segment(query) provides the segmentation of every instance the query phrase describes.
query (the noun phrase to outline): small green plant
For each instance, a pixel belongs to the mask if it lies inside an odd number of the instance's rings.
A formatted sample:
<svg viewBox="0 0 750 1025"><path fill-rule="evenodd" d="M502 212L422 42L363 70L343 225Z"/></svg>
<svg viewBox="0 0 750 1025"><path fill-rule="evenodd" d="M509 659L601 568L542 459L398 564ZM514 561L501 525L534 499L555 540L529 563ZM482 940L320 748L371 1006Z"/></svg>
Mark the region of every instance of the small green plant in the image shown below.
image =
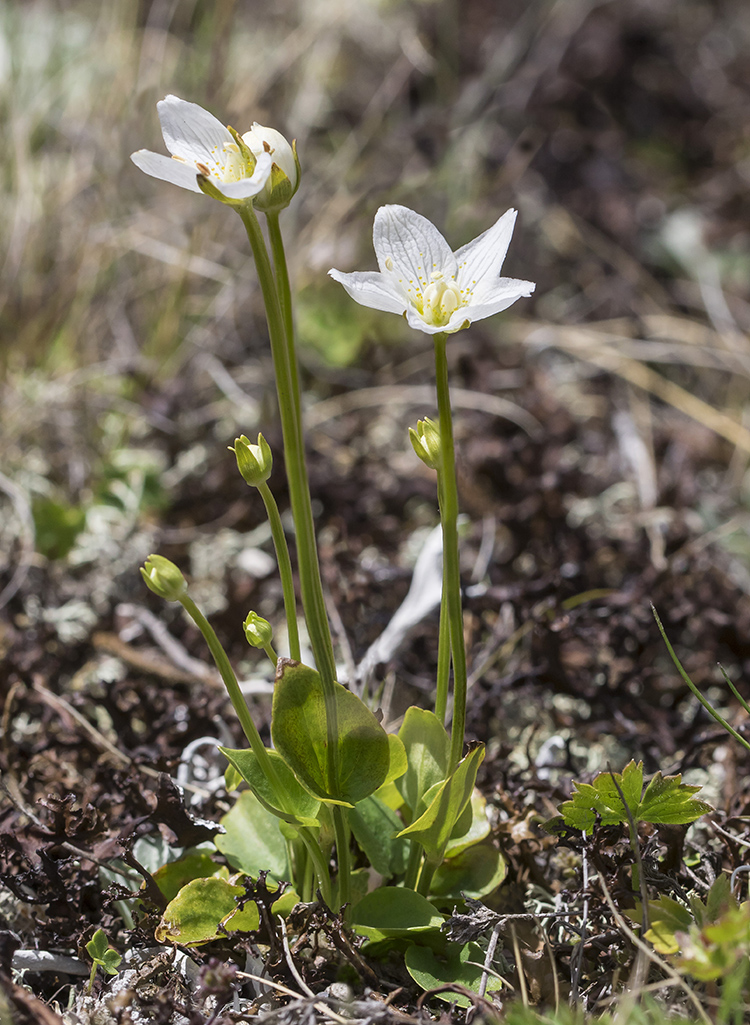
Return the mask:
<svg viewBox="0 0 750 1025"><path fill-rule="evenodd" d="M196 105L170 95L157 105L168 156L141 150L131 158L145 172L233 207L245 226L264 299L275 374L300 585L297 593L281 517L268 484L273 455L261 433L254 445L243 433L232 447L245 483L259 492L269 518L281 579L291 658L277 658L271 625L251 611L243 623L248 643L265 651L275 666L270 749L263 745L224 649L196 603L180 570L160 555L150 556L141 572L148 587L165 600L179 602L200 629L219 670L247 740L246 749L225 749L227 790L246 784L215 842L238 875L196 863L164 911L157 938L199 944L231 929L258 927L242 900L262 871L292 884L286 895L280 886L275 911L287 906L291 896L311 901L316 893L381 951L393 946L404 952L414 979L465 982L490 974L471 964L482 951L471 945L449 944L439 933L445 909L465 895L479 898L495 890L506 874L502 855L485 841L490 829L483 800L474 787L485 748L464 750L467 679L458 552L458 500L446 348L450 335L532 293L533 283L499 277L515 224L516 211L508 211L486 232L454 253L430 221L403 206L384 206L376 213L373 236L379 272L330 273L360 305L404 316L412 327L433 337L438 420L422 420L409 432L417 455L435 472L443 538L443 579L434 710L408 708L398 734L387 734L368 704L338 682L319 568L305 456L291 292L279 218L299 187L300 167L295 148L275 130L256 125L242 136ZM298 599L311 645L315 668L300 663ZM270 253L258 219L258 211L265 213Z"/></svg>
<svg viewBox="0 0 750 1025"><path fill-rule="evenodd" d="M92 938L85 946L92 959L92 964L89 982L89 992L92 989L97 969L101 968L106 974L113 976L118 974L118 969L122 959L121 955L109 945L105 932L99 928L94 934Z"/></svg>
<svg viewBox="0 0 750 1025"><path fill-rule="evenodd" d="M574 782L575 791L571 799L563 804L560 809L564 821L567 826L589 832L597 821L603 825L624 824L643 822L658 824L686 824L694 821L712 809L710 805L692 796L702 787L681 783L681 775L665 777L658 771L644 788L643 763L631 760L621 773L605 772L599 773L590 784Z"/></svg>

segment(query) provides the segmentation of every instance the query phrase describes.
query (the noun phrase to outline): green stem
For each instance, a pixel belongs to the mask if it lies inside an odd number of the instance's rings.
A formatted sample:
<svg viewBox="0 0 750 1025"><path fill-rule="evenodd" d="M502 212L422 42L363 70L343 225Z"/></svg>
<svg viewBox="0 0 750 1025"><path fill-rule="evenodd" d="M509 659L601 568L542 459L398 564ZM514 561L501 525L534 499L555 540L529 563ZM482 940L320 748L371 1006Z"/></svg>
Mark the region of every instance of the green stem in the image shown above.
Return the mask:
<svg viewBox="0 0 750 1025"><path fill-rule="evenodd" d="M277 503L266 481L257 486L265 506L272 534L282 586L289 641L290 657L296 661L300 661L301 655L293 575L290 557L282 522Z"/></svg>
<svg viewBox="0 0 750 1025"><path fill-rule="evenodd" d="M219 671L247 739L260 767L270 784L279 808L287 812L284 788L255 726L228 658L209 622L189 596L185 595L180 600L185 610L195 622L205 639ZM314 864L326 903L331 906L331 882L327 864L317 839L309 827L298 827L298 833Z"/></svg>
<svg viewBox="0 0 750 1025"><path fill-rule="evenodd" d="M327 774L329 787L336 788L338 776L338 720L335 693L335 661L322 588L301 427L301 406L292 338L288 336L276 284L261 230L252 205L248 203L237 208L245 226L255 261L265 306L272 352L284 442L285 461L296 534L302 603L316 666L319 673L326 706L327 732Z"/></svg>
<svg viewBox="0 0 750 1025"><path fill-rule="evenodd" d="M449 776L455 771L463 752L466 712L467 676L463 629L458 538L458 498L446 350L447 334L441 333L434 336L437 399L438 400L441 466L439 474L441 481L441 518L443 534L444 587L448 617L453 667L454 693Z"/></svg>
<svg viewBox="0 0 750 1025"><path fill-rule="evenodd" d="M207 643L212 656L221 676L244 733L257 760L261 769L272 787L280 808L285 810L284 797L284 789L254 723L228 658L212 627L198 607L188 595L184 595L180 600L183 607L198 627Z"/></svg>
<svg viewBox="0 0 750 1025"><path fill-rule="evenodd" d="M443 560L442 583L440 611L438 656L436 686L435 715L445 724L446 720L450 673L450 634L447 598L448 587L446 577L445 559ZM441 520L444 501L442 493L441 472L438 472L438 491Z"/></svg>
<svg viewBox="0 0 750 1025"><path fill-rule="evenodd" d="M426 858L423 864L416 891L426 898L428 895L432 879L440 861L433 861Z"/></svg>
<svg viewBox="0 0 750 1025"><path fill-rule="evenodd" d="M265 645L263 649L265 653L275 668L278 662L278 656L275 650L270 643Z"/></svg>
<svg viewBox="0 0 750 1025"><path fill-rule="evenodd" d="M338 863L338 907L351 903L351 863L349 847L349 839L350 833L345 810L341 805L332 805L331 808L335 834Z"/></svg>
<svg viewBox="0 0 750 1025"><path fill-rule="evenodd" d="M276 277L276 282L281 310L284 321L291 374L291 381L293 389L296 395L300 394L297 362L294 341L294 330L293 309L288 269L279 221L279 211L266 214L269 235Z"/></svg>
<svg viewBox="0 0 750 1025"><path fill-rule="evenodd" d="M419 876L422 857L422 847L416 840L410 839L410 848L409 859L404 879L404 887L410 889L415 890Z"/></svg>

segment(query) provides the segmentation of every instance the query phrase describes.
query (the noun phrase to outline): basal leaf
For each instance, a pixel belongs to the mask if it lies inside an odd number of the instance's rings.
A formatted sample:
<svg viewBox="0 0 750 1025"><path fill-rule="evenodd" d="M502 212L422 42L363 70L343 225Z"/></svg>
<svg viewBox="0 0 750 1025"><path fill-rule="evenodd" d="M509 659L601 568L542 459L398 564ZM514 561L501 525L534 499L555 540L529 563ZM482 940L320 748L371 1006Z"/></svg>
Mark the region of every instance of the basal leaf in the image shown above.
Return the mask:
<svg viewBox="0 0 750 1025"><path fill-rule="evenodd" d="M223 929L230 931L238 930L253 931L259 928L259 915L257 905L253 902L248 903L242 911L238 909L236 898L244 896L244 888L226 880L212 877L193 880L181 889L177 896L169 903L155 932L157 942L171 941L187 946L194 946L208 942L223 935Z"/></svg>
<svg viewBox="0 0 750 1025"><path fill-rule="evenodd" d="M239 796L233 807L220 821L225 831L217 835L214 841L218 850L222 852L234 868L256 879L261 871L268 871L272 881L291 880L292 876L287 857L287 843L281 832L279 818L264 808L252 792L245 789Z"/></svg>
<svg viewBox="0 0 750 1025"><path fill-rule="evenodd" d="M279 659L273 701L272 734L274 745L305 787L322 801L353 806L376 791L387 777L391 758L391 746L387 735L375 717L359 698L338 684L334 684L338 723L338 779L329 779L327 752L328 739L325 701L320 677L316 670L289 659Z"/></svg>
<svg viewBox="0 0 750 1025"><path fill-rule="evenodd" d="M414 944L407 949L405 956L406 967L415 982L425 990L431 990L447 984L458 984L473 992L478 993L483 973L482 967L485 957L482 947L475 943L460 944L448 943L444 952L437 952L428 947ZM471 1000L462 994L451 991L435 994L438 998L462 1007L471 1007ZM486 991L491 992L501 989L505 984L497 974L489 974Z"/></svg>
<svg viewBox="0 0 750 1025"><path fill-rule="evenodd" d="M267 754L272 762L284 791L283 799L284 809L281 808L281 799L274 791L269 781L261 769L255 754L249 749L230 749L219 747L220 751L228 760L232 766L248 784L264 808L293 825L317 826L320 802L304 788L279 753L268 749Z"/></svg>
<svg viewBox="0 0 750 1025"><path fill-rule="evenodd" d="M454 774L442 783L436 784L428 794L431 798L428 807L418 819L402 831L398 836L407 836L418 841L424 848L430 858L441 860L456 823L469 802L474 788L478 769L484 757L484 746L480 745L472 750L459 764Z"/></svg>
<svg viewBox="0 0 750 1025"><path fill-rule="evenodd" d="M405 871L408 854L408 842L403 839L397 839L396 836L402 825L399 815L374 795L372 795L349 810L349 822L356 841L365 854L372 868L386 879L392 876L401 874Z"/></svg>
<svg viewBox="0 0 750 1025"><path fill-rule="evenodd" d="M426 898L414 891L406 888L388 886L379 888L369 893L352 908L351 921L354 928L364 935L371 936L375 933L390 937L431 930L438 930L445 919Z"/></svg>
<svg viewBox="0 0 750 1025"><path fill-rule="evenodd" d="M433 712L413 706L407 709L399 734L407 755L407 770L398 781L397 785L414 819L424 812L423 797L435 784L444 780L448 770L450 750L450 739L442 723Z"/></svg>

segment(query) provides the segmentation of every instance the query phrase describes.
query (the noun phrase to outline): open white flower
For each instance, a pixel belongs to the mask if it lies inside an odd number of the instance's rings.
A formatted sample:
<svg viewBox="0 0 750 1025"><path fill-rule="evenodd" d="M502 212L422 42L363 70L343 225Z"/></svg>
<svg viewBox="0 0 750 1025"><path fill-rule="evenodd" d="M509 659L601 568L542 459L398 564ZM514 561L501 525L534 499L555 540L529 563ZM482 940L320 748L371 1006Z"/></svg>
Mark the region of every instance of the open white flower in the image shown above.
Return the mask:
<svg viewBox="0 0 750 1025"><path fill-rule="evenodd" d="M234 201L252 198L263 190L270 176L273 161L271 155L265 151L255 156L241 140L211 114L198 105L181 99L172 94L157 103L157 108L164 140L171 157L146 150L140 150L130 155L133 162L147 174L195 192L202 192L197 180L199 174L218 192L229 200Z"/></svg>
<svg viewBox="0 0 750 1025"><path fill-rule="evenodd" d="M328 274L344 286L351 297L364 306L405 315L410 326L429 334L453 333L507 308L519 298L530 296L536 287L533 282L498 277L510 243L517 214L516 210L509 210L489 229L454 253L436 227L423 216L403 206L387 205L377 211L374 222L373 241L380 271L345 273L332 269Z"/></svg>

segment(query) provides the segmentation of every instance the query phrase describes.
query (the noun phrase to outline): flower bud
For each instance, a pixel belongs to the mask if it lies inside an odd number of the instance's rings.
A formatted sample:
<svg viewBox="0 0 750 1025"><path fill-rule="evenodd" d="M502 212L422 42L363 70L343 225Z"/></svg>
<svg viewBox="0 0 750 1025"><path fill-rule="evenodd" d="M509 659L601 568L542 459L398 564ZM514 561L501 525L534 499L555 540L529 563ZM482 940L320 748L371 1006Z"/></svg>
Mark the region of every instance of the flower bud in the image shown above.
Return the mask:
<svg viewBox="0 0 750 1025"><path fill-rule="evenodd" d="M417 429L409 428L409 434L412 445L418 457L430 468L436 470L440 468L441 454L440 437L438 425L428 417L417 422Z"/></svg>
<svg viewBox="0 0 750 1025"><path fill-rule="evenodd" d="M251 130L242 135L242 139L256 159L267 152L273 160L270 176L264 187L255 197L253 201L256 208L268 213L280 210L288 206L299 185L300 167L295 144L291 145L281 133L274 129L265 127L254 121Z"/></svg>
<svg viewBox="0 0 750 1025"><path fill-rule="evenodd" d="M259 432L257 445L252 444L247 437L243 435L235 441L234 446L230 446L230 450L234 451L240 473L248 485L256 487L267 481L271 474L273 462L272 453L270 447L263 436Z"/></svg>
<svg viewBox="0 0 750 1025"><path fill-rule="evenodd" d="M185 577L176 565L163 556L151 554L140 571L148 587L159 596L168 601L179 601L187 594L188 586Z"/></svg>
<svg viewBox="0 0 750 1025"><path fill-rule="evenodd" d="M256 614L254 611L250 611L244 622L243 627L247 641L251 646L263 649L271 643L273 633L272 628L269 622Z"/></svg>

